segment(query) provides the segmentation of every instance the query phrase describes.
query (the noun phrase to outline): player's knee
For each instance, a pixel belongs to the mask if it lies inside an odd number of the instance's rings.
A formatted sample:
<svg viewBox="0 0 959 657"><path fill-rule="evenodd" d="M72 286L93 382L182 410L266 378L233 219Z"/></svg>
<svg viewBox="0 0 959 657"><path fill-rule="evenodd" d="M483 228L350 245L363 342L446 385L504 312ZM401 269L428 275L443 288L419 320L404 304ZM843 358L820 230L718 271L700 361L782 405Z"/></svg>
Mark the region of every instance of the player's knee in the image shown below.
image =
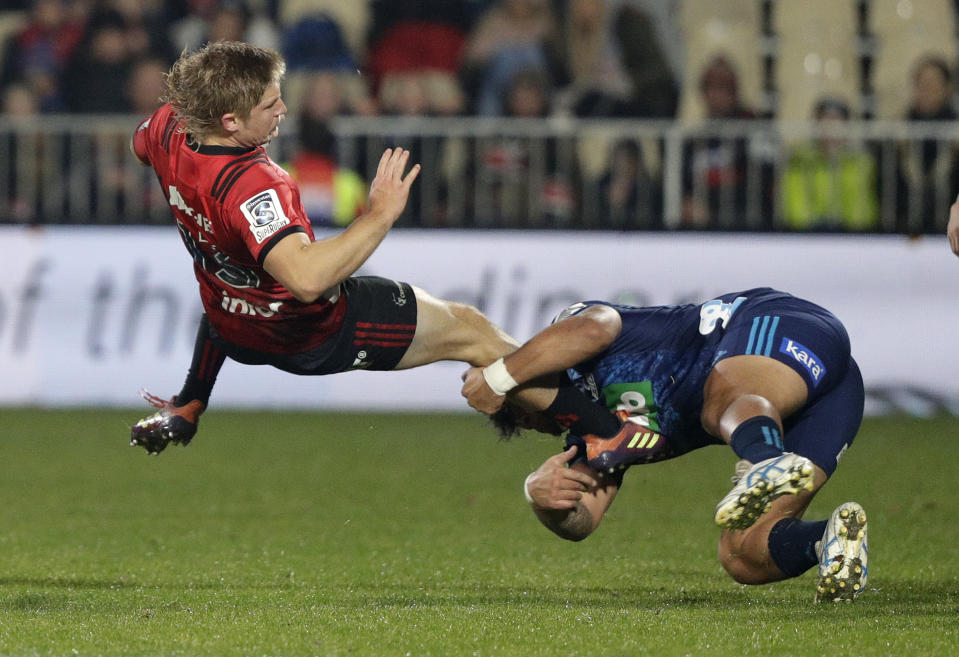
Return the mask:
<svg viewBox="0 0 959 657"><path fill-rule="evenodd" d="M446 301L447 308L457 323L473 325L480 321L486 321L485 316L474 306L462 302L452 301Z"/></svg>
<svg viewBox="0 0 959 657"><path fill-rule="evenodd" d="M766 416L778 419L780 415L778 409L765 397L755 394L739 394L737 395L717 395L705 399L701 416L701 424L708 433L715 436L730 435L735 428L745 420L758 416Z"/></svg>
<svg viewBox="0 0 959 657"><path fill-rule="evenodd" d="M477 364L487 364L515 350L518 344L508 341L508 336L493 325L490 321L479 309L467 303L447 301L448 311L454 320L454 329L453 333L459 337L458 341L469 353L464 356L464 360Z"/></svg>
<svg viewBox="0 0 959 657"><path fill-rule="evenodd" d="M488 323L488 319L474 306L462 302L446 301L448 311L452 317L455 325L458 329L469 333L480 332L481 327Z"/></svg>

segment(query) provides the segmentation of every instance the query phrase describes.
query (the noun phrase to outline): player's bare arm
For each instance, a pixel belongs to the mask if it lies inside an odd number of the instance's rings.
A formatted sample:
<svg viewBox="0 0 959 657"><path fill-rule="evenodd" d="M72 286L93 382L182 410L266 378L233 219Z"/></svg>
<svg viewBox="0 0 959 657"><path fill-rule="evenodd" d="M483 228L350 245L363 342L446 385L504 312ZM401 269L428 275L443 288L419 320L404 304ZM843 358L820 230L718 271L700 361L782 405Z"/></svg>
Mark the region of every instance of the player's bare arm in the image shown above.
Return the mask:
<svg viewBox="0 0 959 657"><path fill-rule="evenodd" d="M505 357L502 362L490 367L504 369L517 387L546 375L561 372L596 355L606 349L620 333L622 326L621 318L616 310L608 306L592 306L573 316L547 327L514 352ZM472 408L487 414L492 414L500 408L505 400L504 394L490 385L490 371L474 367L464 373L462 393Z"/></svg>
<svg viewBox="0 0 959 657"><path fill-rule="evenodd" d="M265 270L284 286L300 301L311 302L355 272L374 252L405 208L411 186L419 174L420 165L416 164L404 175L410 152L400 148L386 150L381 158L369 193L369 210L358 218L343 232L331 238L312 242L302 233L288 235L273 248L264 261Z"/></svg>
<svg viewBox="0 0 959 657"><path fill-rule="evenodd" d="M947 234L951 250L955 254L959 257L959 196L950 208L949 220L947 226Z"/></svg>
<svg viewBox="0 0 959 657"><path fill-rule="evenodd" d="M526 492L532 500L531 507L542 524L559 536L567 540L578 541L584 539L596 529L613 500L618 490L618 485L612 481L599 479L596 472L584 464L578 463L568 466L569 461L575 457L578 447L573 445L569 449L546 460L525 482Z"/></svg>

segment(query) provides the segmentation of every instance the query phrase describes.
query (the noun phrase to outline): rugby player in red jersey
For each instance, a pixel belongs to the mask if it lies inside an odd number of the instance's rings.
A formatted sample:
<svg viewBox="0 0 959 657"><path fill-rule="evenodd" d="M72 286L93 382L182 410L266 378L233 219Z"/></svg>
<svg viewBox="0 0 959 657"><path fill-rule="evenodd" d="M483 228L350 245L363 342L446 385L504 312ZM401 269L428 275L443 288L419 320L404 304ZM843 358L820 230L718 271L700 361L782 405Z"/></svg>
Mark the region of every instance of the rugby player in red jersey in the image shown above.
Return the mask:
<svg viewBox="0 0 959 657"><path fill-rule="evenodd" d="M217 42L179 58L167 75L166 103L137 127L131 147L140 162L155 169L183 241L193 260L204 310L187 379L179 394L170 400L144 395L160 410L131 427L131 443L156 454L170 443L187 444L192 438L225 356L246 364L266 364L300 375L322 375L357 369L380 370L406 369L441 360L458 360L477 366L489 365L519 346L472 306L436 298L418 287L385 278L352 276L380 244L405 207L410 188L420 171L418 163L406 171L410 154L401 147L384 151L370 188L367 211L342 232L330 238L315 240L295 182L264 150L286 113L280 86L286 66L278 53L239 42ZM579 432L607 436L632 429L570 387L557 397L557 413ZM589 427L576 425L592 417Z"/></svg>

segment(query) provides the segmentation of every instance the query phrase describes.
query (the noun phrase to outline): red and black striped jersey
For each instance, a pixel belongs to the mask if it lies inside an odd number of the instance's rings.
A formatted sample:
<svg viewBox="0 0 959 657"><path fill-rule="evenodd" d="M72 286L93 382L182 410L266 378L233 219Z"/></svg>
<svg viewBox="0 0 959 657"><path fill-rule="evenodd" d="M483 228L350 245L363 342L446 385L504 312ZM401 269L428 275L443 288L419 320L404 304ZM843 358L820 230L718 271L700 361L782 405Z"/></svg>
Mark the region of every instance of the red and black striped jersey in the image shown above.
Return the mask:
<svg viewBox="0 0 959 657"><path fill-rule="evenodd" d="M234 147L199 145L192 142L179 125L169 105L164 105L138 127L132 142L137 156L155 170L185 245L193 259L203 305L213 327L226 340L248 348L271 353L299 353L322 344L341 327L347 301L336 291L309 304L298 301L261 266L267 254L282 238L299 231L314 240L313 230L304 210L296 184L286 172L270 159L263 147Z"/></svg>

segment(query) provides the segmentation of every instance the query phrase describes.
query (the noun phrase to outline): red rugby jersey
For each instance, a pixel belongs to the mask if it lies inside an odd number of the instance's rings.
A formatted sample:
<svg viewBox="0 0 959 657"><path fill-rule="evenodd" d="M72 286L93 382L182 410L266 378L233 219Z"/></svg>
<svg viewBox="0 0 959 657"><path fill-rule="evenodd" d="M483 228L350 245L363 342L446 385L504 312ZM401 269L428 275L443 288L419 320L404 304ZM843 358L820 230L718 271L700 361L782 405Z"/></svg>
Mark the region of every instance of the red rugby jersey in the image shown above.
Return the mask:
<svg viewBox="0 0 959 657"><path fill-rule="evenodd" d="M163 106L137 128L133 143L138 157L153 167L172 210L180 235L193 260L203 305L213 327L224 338L241 346L271 353L297 353L320 345L341 327L346 307L346 299L335 292L308 304L299 301L261 267L265 257L280 239L299 231L314 239L312 228L301 203L299 192L292 178L270 159L263 147L200 146L188 142L168 104Z"/></svg>

